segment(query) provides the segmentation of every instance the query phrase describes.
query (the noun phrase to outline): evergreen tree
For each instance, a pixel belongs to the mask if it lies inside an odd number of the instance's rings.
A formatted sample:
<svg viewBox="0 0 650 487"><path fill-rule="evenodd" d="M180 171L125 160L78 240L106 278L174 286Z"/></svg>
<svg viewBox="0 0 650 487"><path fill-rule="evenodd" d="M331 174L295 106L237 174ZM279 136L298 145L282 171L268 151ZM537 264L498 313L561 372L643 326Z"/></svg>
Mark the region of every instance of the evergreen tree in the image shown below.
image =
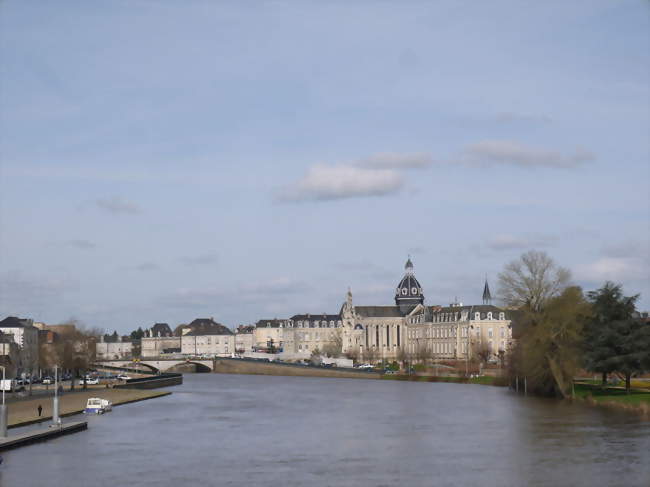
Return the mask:
<svg viewBox="0 0 650 487"><path fill-rule="evenodd" d="M650 326L635 317L635 306L639 296L623 296L622 286L608 281L598 290L589 292L588 297L593 307L593 317L586 328L585 345L585 364L588 370L603 373L603 384L608 373L618 372L625 375L627 392L629 393L632 375L650 369Z"/></svg>

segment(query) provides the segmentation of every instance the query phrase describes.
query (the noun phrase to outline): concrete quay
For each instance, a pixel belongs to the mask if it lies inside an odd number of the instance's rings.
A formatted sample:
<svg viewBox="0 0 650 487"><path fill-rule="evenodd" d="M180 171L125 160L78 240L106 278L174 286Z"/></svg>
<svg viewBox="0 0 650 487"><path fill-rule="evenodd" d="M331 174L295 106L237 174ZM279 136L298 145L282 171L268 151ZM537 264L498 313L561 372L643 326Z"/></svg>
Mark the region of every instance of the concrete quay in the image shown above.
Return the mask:
<svg viewBox="0 0 650 487"><path fill-rule="evenodd" d="M37 442L44 441L60 436L88 429L86 421L78 421L39 429L19 434L5 438L0 438L0 451L16 448Z"/></svg>
<svg viewBox="0 0 650 487"><path fill-rule="evenodd" d="M111 400L114 407L115 406L161 397L171 394L172 392L130 389L118 389L97 388L73 392L67 392L59 396L59 411L61 417L82 413L89 397L99 397ZM52 419L52 396L17 401L8 404L8 427L12 428L36 423ZM43 407L42 414L39 418L37 410L39 404Z"/></svg>

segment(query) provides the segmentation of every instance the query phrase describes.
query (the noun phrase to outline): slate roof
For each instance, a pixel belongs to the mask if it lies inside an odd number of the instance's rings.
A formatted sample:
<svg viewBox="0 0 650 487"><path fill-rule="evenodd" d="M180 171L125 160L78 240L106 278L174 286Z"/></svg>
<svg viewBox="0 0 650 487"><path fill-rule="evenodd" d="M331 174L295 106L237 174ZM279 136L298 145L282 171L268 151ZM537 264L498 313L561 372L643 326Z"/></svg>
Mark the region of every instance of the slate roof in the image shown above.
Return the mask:
<svg viewBox="0 0 650 487"><path fill-rule="evenodd" d="M471 312L472 314L470 318L473 320L475 319L475 313L480 313L481 319L486 319L489 312L493 313L493 319L498 319L499 313L505 313L505 319L510 320L515 316L515 310L509 310L492 305L466 305L464 306L431 306L427 307L431 315L446 313L463 312Z"/></svg>
<svg viewBox="0 0 650 487"><path fill-rule="evenodd" d="M324 321L322 320L329 321L336 321L341 319L340 314L298 314L291 317L291 320L296 321Z"/></svg>
<svg viewBox="0 0 650 487"><path fill-rule="evenodd" d="M268 328L266 327L275 328L279 328L281 324L286 327L289 321L288 319L279 319L276 318L272 319L263 319L259 320L256 324L256 328Z"/></svg>
<svg viewBox="0 0 650 487"><path fill-rule="evenodd" d="M233 335L233 332L228 327L216 322L211 318L203 318L199 319L196 319L189 324L186 328L191 328L191 331L182 336L221 335Z"/></svg>
<svg viewBox="0 0 650 487"><path fill-rule="evenodd" d="M370 318L375 317L402 317L404 316L402 312L398 306L355 306L354 308L356 313L361 316Z"/></svg>
<svg viewBox="0 0 650 487"><path fill-rule="evenodd" d="M160 334L161 337L165 337L172 336L172 331L170 327L167 323L156 323L151 329L151 331L154 337L156 337Z"/></svg>
<svg viewBox="0 0 650 487"><path fill-rule="evenodd" d="M12 328L25 327L30 326L30 320L26 319L22 319L14 316L10 316L0 321L0 328Z"/></svg>

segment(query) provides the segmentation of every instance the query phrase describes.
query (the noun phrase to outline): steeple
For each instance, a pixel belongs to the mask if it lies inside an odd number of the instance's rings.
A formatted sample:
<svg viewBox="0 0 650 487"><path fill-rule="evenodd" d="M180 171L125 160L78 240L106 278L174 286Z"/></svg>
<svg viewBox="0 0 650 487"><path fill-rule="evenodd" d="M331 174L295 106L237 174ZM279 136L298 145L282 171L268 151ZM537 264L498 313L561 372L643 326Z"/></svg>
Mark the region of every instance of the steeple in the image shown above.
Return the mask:
<svg viewBox="0 0 650 487"><path fill-rule="evenodd" d="M412 275L413 273L413 264L410 258L410 254L408 257L408 259L405 265L405 273L409 275Z"/></svg>
<svg viewBox="0 0 650 487"><path fill-rule="evenodd" d="M484 305L490 305L492 300L487 279L487 275L486 275L484 288L483 293L483 297L482 295Z"/></svg>

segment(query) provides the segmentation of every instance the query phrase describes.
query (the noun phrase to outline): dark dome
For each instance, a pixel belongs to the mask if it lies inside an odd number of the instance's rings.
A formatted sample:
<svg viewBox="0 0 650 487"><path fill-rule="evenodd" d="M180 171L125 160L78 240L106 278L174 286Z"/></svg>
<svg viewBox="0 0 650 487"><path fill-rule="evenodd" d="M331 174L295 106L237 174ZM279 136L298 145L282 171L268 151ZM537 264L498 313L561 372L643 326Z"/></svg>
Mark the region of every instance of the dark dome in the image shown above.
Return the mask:
<svg viewBox="0 0 650 487"><path fill-rule="evenodd" d="M395 298L400 299L415 298L420 299L423 297L422 288L420 284L413 274L406 274L402 279L398 285L396 292Z"/></svg>
<svg viewBox="0 0 650 487"><path fill-rule="evenodd" d="M396 290L395 299L396 305L400 307L401 312L405 314L409 312L418 304L423 304L424 300L424 297L421 285L415 277L413 273L413 265L409 256L409 258L405 266L405 274L399 283Z"/></svg>

